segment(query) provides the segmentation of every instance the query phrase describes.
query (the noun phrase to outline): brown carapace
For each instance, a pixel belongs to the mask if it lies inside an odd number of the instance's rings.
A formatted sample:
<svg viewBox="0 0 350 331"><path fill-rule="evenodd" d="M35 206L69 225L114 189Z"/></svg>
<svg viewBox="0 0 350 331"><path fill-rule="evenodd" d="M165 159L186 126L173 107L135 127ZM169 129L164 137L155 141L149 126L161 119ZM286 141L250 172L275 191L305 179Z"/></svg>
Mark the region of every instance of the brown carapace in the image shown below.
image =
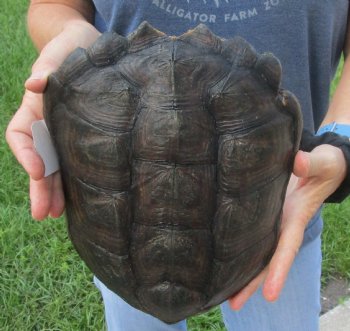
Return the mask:
<svg viewBox="0 0 350 331"><path fill-rule="evenodd" d="M291 93L280 88L281 64L272 54L258 54L243 38L222 39L213 34L204 24L178 37L168 36L145 23L126 38L114 33L105 33L88 49L76 49L49 79L44 98L44 116L59 156L66 201L66 212L70 237L80 256L99 279L131 305L168 323L172 323L206 310L220 303L241 289L268 264L276 246L286 189L299 143L302 122L298 102Z"/></svg>

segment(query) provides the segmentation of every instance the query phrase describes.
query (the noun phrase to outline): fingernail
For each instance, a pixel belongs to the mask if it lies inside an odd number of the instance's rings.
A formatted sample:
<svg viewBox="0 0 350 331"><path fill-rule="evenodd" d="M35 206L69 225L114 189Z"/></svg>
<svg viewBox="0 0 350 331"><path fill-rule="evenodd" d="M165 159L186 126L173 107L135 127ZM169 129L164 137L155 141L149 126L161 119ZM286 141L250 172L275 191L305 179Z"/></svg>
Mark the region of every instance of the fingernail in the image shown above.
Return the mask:
<svg viewBox="0 0 350 331"><path fill-rule="evenodd" d="M232 310L237 311L239 311L242 307L242 305L241 304L237 305L238 304L232 305L233 304L230 305Z"/></svg>
<svg viewBox="0 0 350 331"><path fill-rule="evenodd" d="M263 294L266 300L270 302L272 302L278 299L279 292L273 284L274 283L269 283L264 285Z"/></svg>
<svg viewBox="0 0 350 331"><path fill-rule="evenodd" d="M229 299L229 302L231 309L237 311L241 309L243 305L243 303L238 300Z"/></svg>
<svg viewBox="0 0 350 331"><path fill-rule="evenodd" d="M46 73L43 71L36 71L38 72L33 72L29 78L28 77L27 81L32 80L39 80L45 78Z"/></svg>

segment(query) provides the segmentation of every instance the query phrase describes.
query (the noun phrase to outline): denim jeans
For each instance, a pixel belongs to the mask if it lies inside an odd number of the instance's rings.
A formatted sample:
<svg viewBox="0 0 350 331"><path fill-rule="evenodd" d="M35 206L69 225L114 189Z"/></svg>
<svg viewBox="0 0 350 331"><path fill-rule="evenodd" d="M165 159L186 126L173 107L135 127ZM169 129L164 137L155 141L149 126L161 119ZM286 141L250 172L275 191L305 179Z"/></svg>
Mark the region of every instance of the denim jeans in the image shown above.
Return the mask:
<svg viewBox="0 0 350 331"><path fill-rule="evenodd" d="M322 221L318 214L309 224L304 237L304 241L289 273L286 283L278 300L273 303L265 302L260 289L252 296L241 310L237 312L230 309L228 302L221 303L221 309L223 320L228 331L317 331L320 311L320 286L321 264L321 236ZM169 325L132 307L107 288L95 276L94 281L102 295L105 307L105 314L108 331L183 331L187 329L185 320L175 324Z"/></svg>

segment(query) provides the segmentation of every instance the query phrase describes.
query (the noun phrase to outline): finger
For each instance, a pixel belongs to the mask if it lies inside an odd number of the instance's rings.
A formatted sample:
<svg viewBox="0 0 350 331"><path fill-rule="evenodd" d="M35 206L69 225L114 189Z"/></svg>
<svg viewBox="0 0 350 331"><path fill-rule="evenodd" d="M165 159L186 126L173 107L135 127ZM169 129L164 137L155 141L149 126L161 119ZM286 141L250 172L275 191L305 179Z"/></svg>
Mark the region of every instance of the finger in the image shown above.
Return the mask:
<svg viewBox="0 0 350 331"><path fill-rule="evenodd" d="M274 255L271 260L266 278L263 287L263 294L266 300L271 301L277 300L282 290L288 275L290 269L302 243L305 227L306 226L303 221L298 220L296 215L290 215L293 217L293 221L285 222L285 225L281 231L281 235Z"/></svg>
<svg viewBox="0 0 350 331"><path fill-rule="evenodd" d="M26 89L31 91L35 93L43 93L47 84L47 80L50 73L54 72L54 69L50 69L52 70L33 72L32 74L26 81L24 85Z"/></svg>
<svg viewBox="0 0 350 331"><path fill-rule="evenodd" d="M47 81L48 77L52 72L56 71L66 58L71 52L75 47L68 42L67 36L61 34L56 37L43 48L38 58L35 62L32 67L32 73L25 83L25 88L33 92L38 93L42 93L47 85Z"/></svg>
<svg viewBox="0 0 350 331"><path fill-rule="evenodd" d="M30 177L30 197L31 205L32 217L37 220L42 220L48 216L50 208L51 200L51 194L52 176L48 176L39 180L35 180Z"/></svg>
<svg viewBox="0 0 350 331"><path fill-rule="evenodd" d="M57 218L61 216L64 210L64 197L62 185L60 172L56 172L56 173L51 176L53 176L52 185L52 193L51 198L49 215L54 218Z"/></svg>
<svg viewBox="0 0 350 331"><path fill-rule="evenodd" d="M6 131L6 139L10 147L18 161L32 178L36 180L40 179L44 174L44 165L41 159L35 150L33 143L31 129L31 123L41 118L40 114L40 110L33 109L33 104L37 105L40 109L41 105L41 96L37 95L33 96L30 92L26 92L21 106L10 122Z"/></svg>
<svg viewBox="0 0 350 331"><path fill-rule="evenodd" d="M322 165L325 164L324 154L317 149L309 153L307 152L299 151L296 156L294 164L293 173L297 176L302 178L313 177L322 174Z"/></svg>
<svg viewBox="0 0 350 331"><path fill-rule="evenodd" d="M251 296L254 294L263 282L265 278L267 273L267 269L262 272L256 277L245 287L233 297L229 298L229 302L231 309L236 310L240 310Z"/></svg>
<svg viewBox="0 0 350 331"><path fill-rule="evenodd" d="M299 180L297 176L296 176L292 173L287 187L286 198L287 199L295 190L298 186L298 184Z"/></svg>
<svg viewBox="0 0 350 331"><path fill-rule="evenodd" d="M61 49L56 43L49 43L42 51L40 55L34 64L32 68L32 73L30 77L26 80L25 84L25 88L35 93L42 93L47 85L47 80L49 75L56 70L60 66L64 59L68 54ZM56 50L57 58L54 58L52 54L50 54Z"/></svg>
<svg viewBox="0 0 350 331"><path fill-rule="evenodd" d="M336 168L340 172L339 164L345 164L343 159L344 157L340 149L333 146L327 145L321 145L317 146L311 153L299 151L295 158L294 167L293 171L296 176L304 178L309 177L319 176L324 177L329 175L332 176L334 175L334 171Z"/></svg>
<svg viewBox="0 0 350 331"><path fill-rule="evenodd" d="M319 152L315 148L311 153L300 151L297 154L295 158L293 171L294 175L298 177L299 179L298 183L296 187L299 188L304 186L308 182L312 179L314 179L318 176L321 177L325 175L325 168L324 170L325 161L324 154Z"/></svg>
<svg viewBox="0 0 350 331"><path fill-rule="evenodd" d="M55 60L47 58L43 51L40 56L37 60L33 67L31 76L26 80L25 85L24 83L25 88L35 93L40 93L44 92L47 82L48 77L52 72L56 71L59 66L60 66L61 62L60 60L55 61Z"/></svg>
<svg viewBox="0 0 350 331"><path fill-rule="evenodd" d="M310 167L310 159L308 154L311 154L306 152L300 151L298 151L295 157L294 163L293 172L297 177L301 177L304 178L308 176Z"/></svg>

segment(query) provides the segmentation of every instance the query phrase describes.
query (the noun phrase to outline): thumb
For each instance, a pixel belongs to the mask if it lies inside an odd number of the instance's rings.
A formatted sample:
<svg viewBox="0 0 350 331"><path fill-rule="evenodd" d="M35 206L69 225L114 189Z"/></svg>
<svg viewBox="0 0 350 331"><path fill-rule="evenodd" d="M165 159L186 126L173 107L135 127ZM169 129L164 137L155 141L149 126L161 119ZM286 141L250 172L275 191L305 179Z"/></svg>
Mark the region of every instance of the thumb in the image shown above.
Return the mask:
<svg viewBox="0 0 350 331"><path fill-rule="evenodd" d="M312 177L317 176L324 175L323 171L326 170L324 165L328 158L325 154L324 148L318 145L314 150L310 152L298 151L295 158L293 172L297 177L304 178Z"/></svg>
<svg viewBox="0 0 350 331"><path fill-rule="evenodd" d="M317 177L330 180L334 182L341 182L344 178L346 174L346 163L343 152L338 148L327 144L323 144L318 146L309 153L309 152L298 151L298 152L295 158L293 172L297 177L306 179L307 178Z"/></svg>
<svg viewBox="0 0 350 331"><path fill-rule="evenodd" d="M61 64L70 52L54 40L53 40L44 47L35 63L33 64L31 76L26 80L25 84L25 88L35 93L42 93L47 85L47 81L48 77L52 72L56 71Z"/></svg>
<svg viewBox="0 0 350 331"><path fill-rule="evenodd" d="M45 71L43 70L37 71L33 71L30 77L26 80L25 84L25 88L30 91L36 93L41 93L44 91L47 84L47 80L48 76L55 70L49 70L49 69Z"/></svg>
<svg viewBox="0 0 350 331"><path fill-rule="evenodd" d="M46 87L47 83L48 76L59 68L59 67L71 52L78 46L73 43L69 41L66 34L62 33L51 40L41 51L39 56L35 62L32 67L32 72L30 76L25 83L25 88L35 93L42 93Z"/></svg>
<svg viewBox="0 0 350 331"><path fill-rule="evenodd" d="M89 22L72 21L71 24L67 24L64 30L50 41L46 45L42 50L38 58L32 68L32 74L25 83L25 88L35 93L42 93L47 85L47 79L50 74L58 69L59 67L72 51L78 47L86 48L94 42L100 34Z"/></svg>
<svg viewBox="0 0 350 331"><path fill-rule="evenodd" d="M304 178L309 177L309 175L311 171L312 165L311 167L312 160L311 153L306 152L302 151L298 151L295 157L294 162L293 172L297 177Z"/></svg>

